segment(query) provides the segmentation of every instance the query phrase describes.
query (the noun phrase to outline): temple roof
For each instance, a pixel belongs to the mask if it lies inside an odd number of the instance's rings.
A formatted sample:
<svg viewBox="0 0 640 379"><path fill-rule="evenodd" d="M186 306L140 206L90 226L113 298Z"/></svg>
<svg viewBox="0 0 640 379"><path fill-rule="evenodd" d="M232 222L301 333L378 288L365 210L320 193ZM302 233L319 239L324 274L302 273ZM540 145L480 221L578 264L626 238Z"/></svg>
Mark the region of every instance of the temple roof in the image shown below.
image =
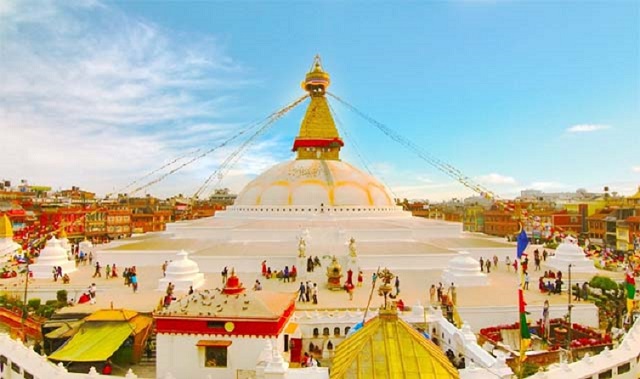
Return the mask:
<svg viewBox="0 0 640 379"><path fill-rule="evenodd" d="M218 318L227 319L268 319L277 320L282 316L283 312L295 299L295 293L284 293L265 291L249 291L237 294L229 295L222 293L220 289L210 290L196 290L192 295L187 295L175 301L165 310L157 313L155 317L173 317L188 318L192 317L214 319Z"/></svg>
<svg viewBox="0 0 640 379"><path fill-rule="evenodd" d="M627 199L640 200L640 187L639 185L638 190L634 195L627 197Z"/></svg>
<svg viewBox="0 0 640 379"><path fill-rule="evenodd" d="M5 213L0 218L0 238L12 238L13 236L13 232L12 225L10 220Z"/></svg>
<svg viewBox="0 0 640 379"><path fill-rule="evenodd" d="M350 336L337 347L330 376L331 379L355 378L396 378L400 379L459 378L459 374L440 349L395 314L381 313L382 314L366 323L364 327Z"/></svg>

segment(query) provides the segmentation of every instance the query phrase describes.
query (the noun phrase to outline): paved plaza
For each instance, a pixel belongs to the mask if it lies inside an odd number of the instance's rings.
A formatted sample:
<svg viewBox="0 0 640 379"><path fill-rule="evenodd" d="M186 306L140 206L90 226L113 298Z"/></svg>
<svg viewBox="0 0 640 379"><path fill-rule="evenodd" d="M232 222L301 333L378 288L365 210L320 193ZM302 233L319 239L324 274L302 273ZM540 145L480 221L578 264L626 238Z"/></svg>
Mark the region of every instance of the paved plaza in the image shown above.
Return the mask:
<svg viewBox="0 0 640 379"><path fill-rule="evenodd" d="M90 313L96 310L113 307L130 309L142 312L150 312L157 308L164 291L158 288L158 281L163 277L160 263L157 267L137 267L139 288L137 293L133 293L132 288L125 286L123 277L105 279L103 270L102 277L93 278L94 268L88 265L80 265L77 271L70 274L71 282L65 285L61 281L55 282L51 279L31 279L29 286L29 298L38 297L34 295L49 291L51 297L55 299L55 291L59 289L67 289L69 299L77 300L92 282L98 287L96 304L79 304L63 309L62 312L74 312ZM256 279L260 280L265 290L284 292L297 292L300 279L319 284L318 305L299 302L296 309L365 308L371 291L371 270L364 270L364 283L362 287L356 287L352 301L345 291L331 291L326 288L326 267L320 267L310 274L299 272L298 282L286 282L276 279L264 279L258 272L260 268L256 266L256 272L242 272L236 273L247 289L251 290ZM457 288L458 308L496 306L517 306L517 277L512 267L508 272L502 260L497 269L493 268L489 276L489 286L483 287ZM400 279L400 297L406 305L412 305L419 301L423 305L429 305L428 288L432 285L442 281L441 270L404 270L396 271L392 270ZM530 290L525 293L528 305L542 305L546 299L552 304L566 304L567 296L541 294L537 289L538 277L547 269L543 261L541 271L531 271ZM0 290L6 290L20 292L24 290L24 277L0 280ZM221 288L223 284L219 273L205 273L205 285L201 288ZM592 276L588 274L572 274L572 283L587 281ZM623 274L600 270L598 274L610 276L616 279L623 279ZM382 301L374 292L372 307L376 307ZM124 267L120 267L118 272L121 276ZM565 289L568 279L564 274ZM450 283L443 283L445 290ZM358 274L354 273L354 284ZM178 297L184 293L177 292Z"/></svg>

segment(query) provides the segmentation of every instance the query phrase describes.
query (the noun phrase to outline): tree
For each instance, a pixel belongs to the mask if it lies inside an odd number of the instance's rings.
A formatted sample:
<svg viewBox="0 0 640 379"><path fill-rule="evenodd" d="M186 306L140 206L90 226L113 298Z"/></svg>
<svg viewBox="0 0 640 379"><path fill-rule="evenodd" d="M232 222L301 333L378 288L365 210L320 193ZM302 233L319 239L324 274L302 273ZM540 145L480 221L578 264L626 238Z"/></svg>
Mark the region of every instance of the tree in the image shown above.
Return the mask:
<svg viewBox="0 0 640 379"><path fill-rule="evenodd" d="M622 328L622 321L626 306L626 299L623 284L619 284L610 278L601 276L594 276L588 284L593 288L601 289L602 295L598 296L594 296L596 305L599 310L599 317L601 321L606 323L605 329L610 332L612 327Z"/></svg>

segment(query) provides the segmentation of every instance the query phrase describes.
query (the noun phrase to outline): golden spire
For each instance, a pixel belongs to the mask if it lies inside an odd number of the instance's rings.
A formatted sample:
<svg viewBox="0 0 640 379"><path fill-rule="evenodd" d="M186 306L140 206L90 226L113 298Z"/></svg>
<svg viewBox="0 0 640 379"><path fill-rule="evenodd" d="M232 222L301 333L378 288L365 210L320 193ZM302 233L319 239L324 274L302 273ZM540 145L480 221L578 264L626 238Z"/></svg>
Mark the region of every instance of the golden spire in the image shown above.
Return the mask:
<svg viewBox="0 0 640 379"><path fill-rule="evenodd" d="M3 214L1 218L0 219L0 238L13 238L13 232L12 225L10 220L6 214Z"/></svg>
<svg viewBox="0 0 640 379"><path fill-rule="evenodd" d="M302 83L302 88L309 92L311 99L304 118L301 124L299 134L296 138L292 150L297 152L297 159L326 159L339 160L339 150L344 144L338 133L325 96L326 90L330 84L330 75L323 70L321 63L320 56L316 55L315 59L310 71L306 74L305 79Z"/></svg>

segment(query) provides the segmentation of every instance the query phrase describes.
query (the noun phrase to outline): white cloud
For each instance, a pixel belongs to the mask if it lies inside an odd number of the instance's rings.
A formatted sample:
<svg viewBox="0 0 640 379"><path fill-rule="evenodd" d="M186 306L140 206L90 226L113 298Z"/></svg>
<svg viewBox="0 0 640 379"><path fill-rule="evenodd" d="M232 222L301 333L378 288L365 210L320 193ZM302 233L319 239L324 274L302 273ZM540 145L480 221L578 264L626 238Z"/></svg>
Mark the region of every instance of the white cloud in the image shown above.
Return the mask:
<svg viewBox="0 0 640 379"><path fill-rule="evenodd" d="M515 184L518 182L512 177L503 175L495 173L491 173L486 175L480 176L476 178L479 182L489 185L496 185Z"/></svg>
<svg viewBox="0 0 640 379"><path fill-rule="evenodd" d="M567 129L567 132L572 133L582 133L591 132L612 128L608 125L596 124L578 124L572 126Z"/></svg>
<svg viewBox="0 0 640 379"><path fill-rule="evenodd" d="M631 169L633 172L640 173L640 166L633 166Z"/></svg>
<svg viewBox="0 0 640 379"><path fill-rule="evenodd" d="M191 36L176 36L145 20L131 18L112 7L96 2L33 2L1 1L0 44L3 50L0 65L0 145L5 161L2 175L9 179L29 179L34 183L66 188L75 185L103 194L118 188L196 147L210 148L237 131L237 125L221 120L229 117L229 109L237 110L238 105L233 103L233 90L246 85L242 68L221 51L213 37ZM150 193L161 196L171 195L177 187L196 188L229 153L229 149L221 149L209 157L191 166L175 178L150 189ZM247 152L245 159L255 165L273 161L268 151L258 145Z"/></svg>

